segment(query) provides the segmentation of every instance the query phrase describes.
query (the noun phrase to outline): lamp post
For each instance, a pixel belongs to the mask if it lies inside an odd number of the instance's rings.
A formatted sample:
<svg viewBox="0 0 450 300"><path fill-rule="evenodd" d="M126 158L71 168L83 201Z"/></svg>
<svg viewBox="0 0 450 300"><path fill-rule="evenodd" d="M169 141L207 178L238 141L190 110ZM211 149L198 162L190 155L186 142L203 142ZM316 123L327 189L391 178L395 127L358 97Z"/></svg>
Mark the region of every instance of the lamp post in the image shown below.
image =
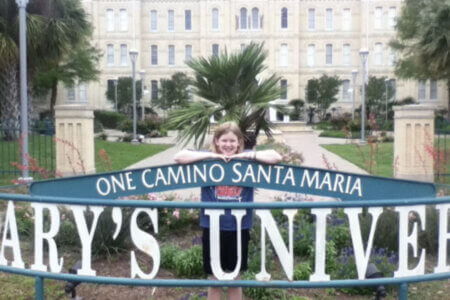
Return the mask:
<svg viewBox="0 0 450 300"><path fill-rule="evenodd" d="M355 69L353 69L352 72L352 120L354 120L355 103L356 85L356 78L358 71Z"/></svg>
<svg viewBox="0 0 450 300"><path fill-rule="evenodd" d="M118 112L118 108L117 95L118 79L116 78L114 79L113 80L113 81L115 89L115 111Z"/></svg>
<svg viewBox="0 0 450 300"><path fill-rule="evenodd" d="M137 115L136 108L136 83L135 72L136 74L135 68L136 60L138 55L138 51L133 49L129 51L130 58L132 63L132 87L133 107L133 138L131 142L132 144L136 144L139 143L137 139L136 132Z"/></svg>
<svg viewBox="0 0 450 300"><path fill-rule="evenodd" d="M387 123L388 119L388 88L389 80L387 77L385 80L385 123Z"/></svg>
<svg viewBox="0 0 450 300"><path fill-rule="evenodd" d="M141 120L143 120L145 119L145 115L144 98L144 85L146 72L145 70L141 70L140 72L141 80L141 101L140 99L141 107Z"/></svg>
<svg viewBox="0 0 450 300"><path fill-rule="evenodd" d="M366 143L364 133L365 135L365 111L366 93L365 89L366 79L366 74L367 60L369 53L368 49L364 48L362 48L359 53L361 58L362 66L362 71L361 75L362 81L362 87L361 108L361 138L360 142L361 144L365 144Z"/></svg>
<svg viewBox="0 0 450 300"><path fill-rule="evenodd" d="M23 146L22 144L21 162L23 167L22 172L22 176L21 180L28 182L33 180L29 175L28 160L28 110L27 87L27 59L26 55L27 51L26 36L26 7L28 3L28 0L16 0L19 10L19 34L20 56L20 92L21 114L21 135Z"/></svg>

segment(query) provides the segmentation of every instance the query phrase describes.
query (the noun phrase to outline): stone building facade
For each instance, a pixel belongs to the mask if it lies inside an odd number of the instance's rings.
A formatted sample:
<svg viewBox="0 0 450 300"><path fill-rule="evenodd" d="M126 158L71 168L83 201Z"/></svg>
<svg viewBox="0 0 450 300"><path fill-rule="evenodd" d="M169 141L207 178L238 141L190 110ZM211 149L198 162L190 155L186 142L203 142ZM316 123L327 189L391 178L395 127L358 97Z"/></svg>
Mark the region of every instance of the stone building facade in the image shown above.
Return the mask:
<svg viewBox="0 0 450 300"><path fill-rule="evenodd" d="M114 104L106 100L105 91L114 78L131 75L130 49L139 51L135 70L145 70L145 85L148 91L145 101L149 103L150 99L156 97L160 79L169 77L176 72L190 72L184 61L197 57L214 55L224 50L237 52L251 42L264 42L269 55L267 61L268 73L276 73L282 77L281 84L287 87L287 92L277 103L287 103L291 99L305 99L305 88L308 80L325 74L338 76L344 81L334 107L339 111L348 111L352 108L353 90L352 70L358 71L355 83L355 107L360 106L361 65L360 48L369 49L368 69L371 76L385 76L389 78L388 84L395 88L394 98L399 100L409 96L437 108L446 107L447 92L445 82L428 81L424 82L397 80L393 73L396 54L390 50L388 43L395 35L395 24L404 1L400 0L82 0L94 26L93 43L104 53L100 63L101 73L99 81L87 84L82 83L61 93L59 101L86 101L97 109L114 109ZM289 121L288 116L277 115L275 111L271 111L270 120Z"/></svg>

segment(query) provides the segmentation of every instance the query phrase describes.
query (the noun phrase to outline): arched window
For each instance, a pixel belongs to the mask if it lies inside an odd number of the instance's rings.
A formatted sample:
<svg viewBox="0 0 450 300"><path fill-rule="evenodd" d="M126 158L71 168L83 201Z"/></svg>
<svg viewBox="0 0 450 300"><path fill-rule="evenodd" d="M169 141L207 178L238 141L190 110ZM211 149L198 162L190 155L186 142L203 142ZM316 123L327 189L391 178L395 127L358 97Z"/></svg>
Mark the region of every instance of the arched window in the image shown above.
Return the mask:
<svg viewBox="0 0 450 300"><path fill-rule="evenodd" d="M252 9L252 28L255 29L259 29L260 27L259 10L259 9L255 7L255 8Z"/></svg>
<svg viewBox="0 0 450 300"><path fill-rule="evenodd" d="M247 29L247 9L245 8L241 8L240 11L240 29Z"/></svg>
<svg viewBox="0 0 450 300"><path fill-rule="evenodd" d="M288 28L288 12L287 7L286 9L285 7L281 9L281 28L285 29Z"/></svg>

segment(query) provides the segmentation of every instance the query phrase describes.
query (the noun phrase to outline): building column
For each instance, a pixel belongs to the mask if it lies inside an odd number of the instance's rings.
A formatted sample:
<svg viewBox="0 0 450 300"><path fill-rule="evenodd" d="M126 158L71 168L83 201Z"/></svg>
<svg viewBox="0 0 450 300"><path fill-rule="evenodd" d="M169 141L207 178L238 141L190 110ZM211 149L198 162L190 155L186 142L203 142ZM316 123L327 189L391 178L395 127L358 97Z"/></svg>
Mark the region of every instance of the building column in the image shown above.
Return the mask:
<svg viewBox="0 0 450 300"><path fill-rule="evenodd" d="M81 175L95 173L94 136L94 131L93 122L94 118L93 109L83 104L67 104L55 106L55 126L56 148L56 171L63 176L68 176Z"/></svg>
<svg viewBox="0 0 450 300"><path fill-rule="evenodd" d="M434 111L431 106L421 105L407 105L403 106L398 106L394 107L394 176L397 178L418 180L431 182L434 181L433 159L431 151L434 151Z"/></svg>

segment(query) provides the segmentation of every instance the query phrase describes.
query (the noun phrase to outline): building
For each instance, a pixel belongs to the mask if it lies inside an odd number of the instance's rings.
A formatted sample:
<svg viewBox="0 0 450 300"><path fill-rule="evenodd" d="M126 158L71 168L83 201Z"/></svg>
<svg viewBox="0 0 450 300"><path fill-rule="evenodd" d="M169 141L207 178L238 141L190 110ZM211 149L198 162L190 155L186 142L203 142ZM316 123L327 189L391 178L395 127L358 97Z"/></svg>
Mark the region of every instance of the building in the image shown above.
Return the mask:
<svg viewBox="0 0 450 300"><path fill-rule="evenodd" d="M424 103L431 104L437 108L446 107L447 91L445 82L428 81L424 82L396 80L392 71L396 57L387 44L395 34L396 20L403 4L402 0L168 0L82 0L94 26L93 42L104 54L101 61L101 74L98 82L86 84L82 83L61 93L59 101L86 101L97 109L114 109L114 104L106 100L105 93L108 83L120 76L131 76L130 49L135 49L139 52L136 69L145 71L145 85L150 92L146 97L154 99L158 94L159 79L169 77L175 72L190 72L184 61L197 57L214 55L225 49L229 51L237 51L252 41L264 42L269 54L267 61L268 72L275 72L283 78L280 84L287 87L287 92L276 102L285 103L294 98L304 99L307 80L326 74L339 76L343 81L338 102L333 105L339 110L351 111L353 86L352 70L356 70L355 107L360 105L361 66L360 49L366 47L369 51L368 67L370 76L386 76L396 92L394 98L401 99L410 96ZM290 117L279 115L273 110L269 113L271 120L288 121Z"/></svg>

